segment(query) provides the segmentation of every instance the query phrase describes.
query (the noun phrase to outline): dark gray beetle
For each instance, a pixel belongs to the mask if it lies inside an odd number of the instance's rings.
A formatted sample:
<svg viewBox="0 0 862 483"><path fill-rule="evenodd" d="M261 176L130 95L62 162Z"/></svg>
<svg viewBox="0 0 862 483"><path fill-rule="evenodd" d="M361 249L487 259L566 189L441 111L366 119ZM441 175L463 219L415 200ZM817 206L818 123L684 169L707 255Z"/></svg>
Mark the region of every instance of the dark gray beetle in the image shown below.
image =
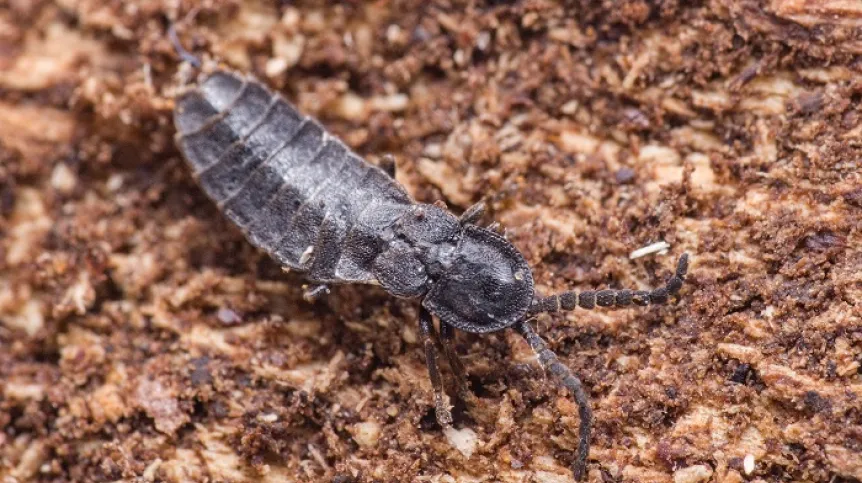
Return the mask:
<svg viewBox="0 0 862 483"><path fill-rule="evenodd" d="M288 269L302 272L315 287L309 295L314 295L334 283L378 284L394 296L421 299L419 323L435 397L436 418L443 427L452 424L436 362L433 314L440 318L440 342L465 392L463 369L451 344L455 328L471 333L487 333L511 327L524 337L541 362L575 398L579 406L580 438L574 469L576 479L582 478L586 467L592 418L588 398L579 379L564 366L527 323L534 314L581 308L660 304L679 291L687 269L687 255L681 256L675 273L665 287L649 291L607 290L536 297L531 271L520 251L494 230L476 225L483 211L482 203L470 208L459 218L439 206L416 203L394 179L394 169L387 172L362 160L312 119L301 115L292 105L256 81L219 69L177 97L175 111L176 141L203 190L252 242Z"/></svg>

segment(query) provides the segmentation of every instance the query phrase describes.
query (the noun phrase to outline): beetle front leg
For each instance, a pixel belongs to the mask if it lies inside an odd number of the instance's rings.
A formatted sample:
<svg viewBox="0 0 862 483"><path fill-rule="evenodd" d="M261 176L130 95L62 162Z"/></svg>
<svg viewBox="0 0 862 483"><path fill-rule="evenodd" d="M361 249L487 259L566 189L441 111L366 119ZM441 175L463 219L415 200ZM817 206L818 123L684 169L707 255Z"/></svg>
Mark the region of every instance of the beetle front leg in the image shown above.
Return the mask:
<svg viewBox="0 0 862 483"><path fill-rule="evenodd" d="M434 342L434 332L432 316L424 307L420 307L419 322L420 331L425 351L426 363L434 392L435 408L435 414L438 422L443 428L451 426L452 422L452 416L447 404L437 361L436 350Z"/></svg>
<svg viewBox="0 0 862 483"><path fill-rule="evenodd" d="M593 420L588 396L579 378L573 374L569 368L560 362L557 356L529 325L529 321L525 320L515 324L513 328L524 338L536 355L542 368L557 378L559 384L567 390L574 398L578 406L580 422L579 433L579 442L577 454L573 469L575 480L580 481L585 474L590 445L590 434Z"/></svg>
<svg viewBox="0 0 862 483"><path fill-rule="evenodd" d="M466 371L455 350L454 345L454 327L441 321L440 326L440 340L445 354L454 373L459 393L459 397L465 401L471 400L473 396L469 389Z"/></svg>

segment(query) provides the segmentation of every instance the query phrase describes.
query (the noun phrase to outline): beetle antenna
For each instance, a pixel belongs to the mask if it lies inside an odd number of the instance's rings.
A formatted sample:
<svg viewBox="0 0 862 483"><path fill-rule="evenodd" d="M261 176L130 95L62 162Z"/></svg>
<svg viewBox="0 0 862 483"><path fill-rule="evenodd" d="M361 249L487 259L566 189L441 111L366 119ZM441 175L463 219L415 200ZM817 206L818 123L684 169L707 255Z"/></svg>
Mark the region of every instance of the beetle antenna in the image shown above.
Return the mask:
<svg viewBox="0 0 862 483"><path fill-rule="evenodd" d="M592 422L592 415L588 397L579 378L573 374L569 368L560 362L556 355L546 344L542 339L529 325L528 321L523 320L512 327L525 339L537 356L540 364L545 370L557 377L561 385L571 393L578 405L580 421L578 453L573 468L575 481L580 481L585 473L590 443L590 434Z"/></svg>
<svg viewBox="0 0 862 483"><path fill-rule="evenodd" d="M684 282L688 267L688 254L683 254L679 259L675 273L668 281L665 286L650 291L625 289L617 290L584 291L579 293L572 291L535 299L528 311L528 315L534 315L540 313L552 313L562 310L572 310L578 307L586 309L592 309L596 307L625 307L633 304L643 306L666 303L670 295L674 295L678 293Z"/></svg>

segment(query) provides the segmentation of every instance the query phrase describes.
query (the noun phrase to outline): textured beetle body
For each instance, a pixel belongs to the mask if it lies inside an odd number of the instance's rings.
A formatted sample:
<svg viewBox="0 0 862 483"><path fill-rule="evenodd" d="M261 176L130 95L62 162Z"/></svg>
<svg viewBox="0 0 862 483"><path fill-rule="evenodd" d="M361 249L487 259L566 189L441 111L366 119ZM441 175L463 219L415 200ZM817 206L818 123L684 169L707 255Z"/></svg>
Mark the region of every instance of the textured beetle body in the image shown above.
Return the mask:
<svg viewBox="0 0 862 483"><path fill-rule="evenodd" d="M376 283L395 296L422 297L424 306L457 328L471 332L490 332L510 326L523 318L533 298L532 274L521 254L496 232L461 222L449 212L436 206L416 203L396 181L382 170L364 161L310 118L300 115L294 107L259 83L225 71L216 71L178 97L175 115L178 144L203 189L244 232L249 240L283 265L303 273L314 283Z"/></svg>
<svg viewBox="0 0 862 483"><path fill-rule="evenodd" d="M432 312L440 318L439 340L459 381L462 395L468 392L463 368L452 346L453 328L474 333L487 333L511 327L527 341L541 364L579 403L580 435L577 456L572 468L577 480L586 472L592 418L587 394L578 378L557 357L529 325L529 319L539 313L584 308L661 304L681 289L689 262L686 255L681 256L674 274L664 287L651 290L608 290L564 293L535 299L532 274L522 254L498 233L473 224L482 212L482 203L468 209L460 219L438 206L416 203L394 179L382 170L365 162L311 119L259 83L225 71L216 71L177 98L175 113L177 143L203 189L244 232L249 240L288 268L299 271L315 284L356 283L378 284L395 296L423 299L418 318L428 369L435 395L435 413L442 426L452 425L452 415L448 409L436 360ZM178 52L184 52L172 32ZM196 66L201 63L186 52Z"/></svg>

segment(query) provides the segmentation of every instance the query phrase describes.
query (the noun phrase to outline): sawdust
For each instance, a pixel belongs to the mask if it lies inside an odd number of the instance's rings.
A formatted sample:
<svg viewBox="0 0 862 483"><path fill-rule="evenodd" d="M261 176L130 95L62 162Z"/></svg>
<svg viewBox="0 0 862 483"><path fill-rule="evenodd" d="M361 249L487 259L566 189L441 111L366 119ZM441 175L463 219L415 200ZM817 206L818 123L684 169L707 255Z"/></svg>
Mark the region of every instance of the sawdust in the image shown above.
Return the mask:
<svg viewBox="0 0 862 483"><path fill-rule="evenodd" d="M302 281L253 249L196 187L172 142L171 97L187 78L164 32L172 20L189 50L254 75L279 90L374 163L387 152L396 156L399 179L419 201L445 200L456 213L484 197L534 268L538 288L543 294L574 287L644 287L662 283L680 252L692 254L691 276L678 301L660 308L540 316L538 330L589 388L596 418L589 475L590 481L862 481L862 120L860 70L862 10L851 0L751 0L576 2L567 8L539 0L456 4L408 0L330 5L286 2L37 0L0 5L0 428L0 475L7 481L570 481L578 426L576 407L542 375L526 345L508 331L481 337L459 334L456 342L476 397L470 404L453 397L455 428L447 434L434 421L431 390L415 330L416 305L368 287L340 287L313 306L302 301ZM662 241L670 252L629 259L629 253Z"/></svg>

